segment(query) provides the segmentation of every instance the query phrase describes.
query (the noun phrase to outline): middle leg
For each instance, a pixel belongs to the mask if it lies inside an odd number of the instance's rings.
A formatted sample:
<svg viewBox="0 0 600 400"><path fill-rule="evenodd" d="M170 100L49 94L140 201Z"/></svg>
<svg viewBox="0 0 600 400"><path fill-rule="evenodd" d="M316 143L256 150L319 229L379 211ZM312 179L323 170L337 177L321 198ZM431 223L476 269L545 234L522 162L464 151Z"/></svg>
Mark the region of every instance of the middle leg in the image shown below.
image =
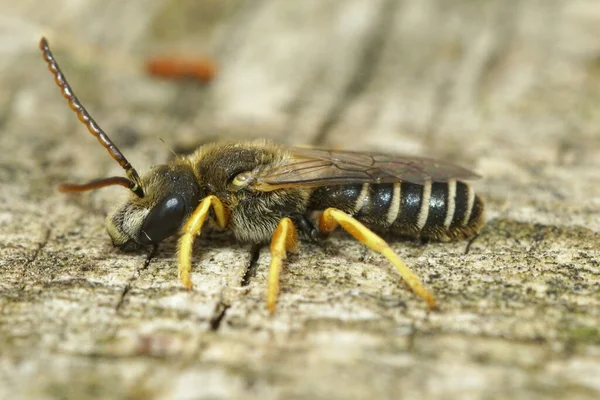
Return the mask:
<svg viewBox="0 0 600 400"><path fill-rule="evenodd" d="M281 219L273 235L270 246L271 256L271 261L269 271L267 295L267 307L272 314L275 311L276 301L279 291L279 279L282 261L287 258L287 251L295 252L297 249L297 231L291 219L286 217Z"/></svg>

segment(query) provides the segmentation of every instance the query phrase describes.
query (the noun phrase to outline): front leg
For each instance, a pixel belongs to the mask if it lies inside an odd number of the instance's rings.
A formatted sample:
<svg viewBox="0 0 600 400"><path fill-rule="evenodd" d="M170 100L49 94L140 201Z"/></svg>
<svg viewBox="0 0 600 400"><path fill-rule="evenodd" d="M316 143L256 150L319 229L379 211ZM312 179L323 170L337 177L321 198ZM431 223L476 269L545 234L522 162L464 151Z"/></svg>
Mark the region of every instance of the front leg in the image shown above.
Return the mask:
<svg viewBox="0 0 600 400"><path fill-rule="evenodd" d="M222 229L226 228L229 218L229 213L221 201L215 195L210 195L203 199L189 218L182 229L182 235L178 242L178 268L180 280L184 287L191 289L192 285L190 278L191 260L194 241L196 236L200 235L205 220L211 208L213 209L215 214L217 225Z"/></svg>

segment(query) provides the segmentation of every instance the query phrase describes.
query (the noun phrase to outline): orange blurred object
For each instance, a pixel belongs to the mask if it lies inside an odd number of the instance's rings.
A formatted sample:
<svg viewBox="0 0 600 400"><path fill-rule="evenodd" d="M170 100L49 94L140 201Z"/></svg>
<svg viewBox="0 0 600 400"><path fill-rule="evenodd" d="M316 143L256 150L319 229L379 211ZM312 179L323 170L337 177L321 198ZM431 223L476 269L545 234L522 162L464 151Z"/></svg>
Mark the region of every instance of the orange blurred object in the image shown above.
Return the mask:
<svg viewBox="0 0 600 400"><path fill-rule="evenodd" d="M216 73L216 65L210 58L188 58L180 57L160 56L147 59L145 63L146 71L151 75L158 77L170 79L187 79L191 78L203 82L207 82L213 79Z"/></svg>

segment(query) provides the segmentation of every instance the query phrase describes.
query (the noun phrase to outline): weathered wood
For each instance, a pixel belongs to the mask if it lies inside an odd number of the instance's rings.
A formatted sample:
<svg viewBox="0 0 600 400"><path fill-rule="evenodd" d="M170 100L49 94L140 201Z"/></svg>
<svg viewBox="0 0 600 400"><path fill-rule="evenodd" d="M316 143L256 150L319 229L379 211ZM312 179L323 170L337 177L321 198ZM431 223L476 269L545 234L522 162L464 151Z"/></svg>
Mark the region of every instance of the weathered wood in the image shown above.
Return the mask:
<svg viewBox="0 0 600 400"><path fill-rule="evenodd" d="M10 2L1 0L0 29L0 399L83 398L311 398L597 398L600 394L600 145L599 3L587 0L484 1L452 0L166 1ZM41 60L36 41L44 33L81 100L139 170L167 160L170 151L158 138L172 147L216 138L271 137L284 142L429 155L462 163L485 176L475 185L487 200L488 226L473 243L425 244L398 241L393 247L437 295L441 310L429 313L424 303L407 290L385 261L341 233L323 246L303 243L299 254L288 259L276 316L269 316L265 308L268 250L261 250L255 275L246 279L250 251L223 234L201 236L196 250L192 294L179 288L172 241L145 267L145 254L125 254L113 249L103 229L103 217L123 190L111 189L78 196L63 196L55 190L57 183L120 174L120 169L67 109ZM157 81L143 74L142 61L146 55L177 51L211 55L219 61L219 77L209 85Z"/></svg>

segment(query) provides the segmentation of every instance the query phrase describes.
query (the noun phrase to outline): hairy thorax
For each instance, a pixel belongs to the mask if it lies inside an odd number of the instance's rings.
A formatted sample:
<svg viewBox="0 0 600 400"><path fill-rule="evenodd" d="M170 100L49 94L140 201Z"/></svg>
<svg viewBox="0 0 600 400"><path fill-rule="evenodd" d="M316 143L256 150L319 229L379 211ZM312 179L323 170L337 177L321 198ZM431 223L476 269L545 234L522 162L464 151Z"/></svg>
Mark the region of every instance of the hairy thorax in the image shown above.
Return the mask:
<svg viewBox="0 0 600 400"><path fill-rule="evenodd" d="M188 158L194 168L198 180L207 194L213 194L221 200L230 213L229 223L228 227L240 242L261 243L268 242L281 218L296 214L303 214L306 210L306 206L310 191L290 188L267 191L256 190L252 185L254 176L260 174L263 170L287 162L290 155L279 146L265 140L231 143L219 143L202 147ZM245 184L239 184L235 179L241 176L246 178Z"/></svg>

